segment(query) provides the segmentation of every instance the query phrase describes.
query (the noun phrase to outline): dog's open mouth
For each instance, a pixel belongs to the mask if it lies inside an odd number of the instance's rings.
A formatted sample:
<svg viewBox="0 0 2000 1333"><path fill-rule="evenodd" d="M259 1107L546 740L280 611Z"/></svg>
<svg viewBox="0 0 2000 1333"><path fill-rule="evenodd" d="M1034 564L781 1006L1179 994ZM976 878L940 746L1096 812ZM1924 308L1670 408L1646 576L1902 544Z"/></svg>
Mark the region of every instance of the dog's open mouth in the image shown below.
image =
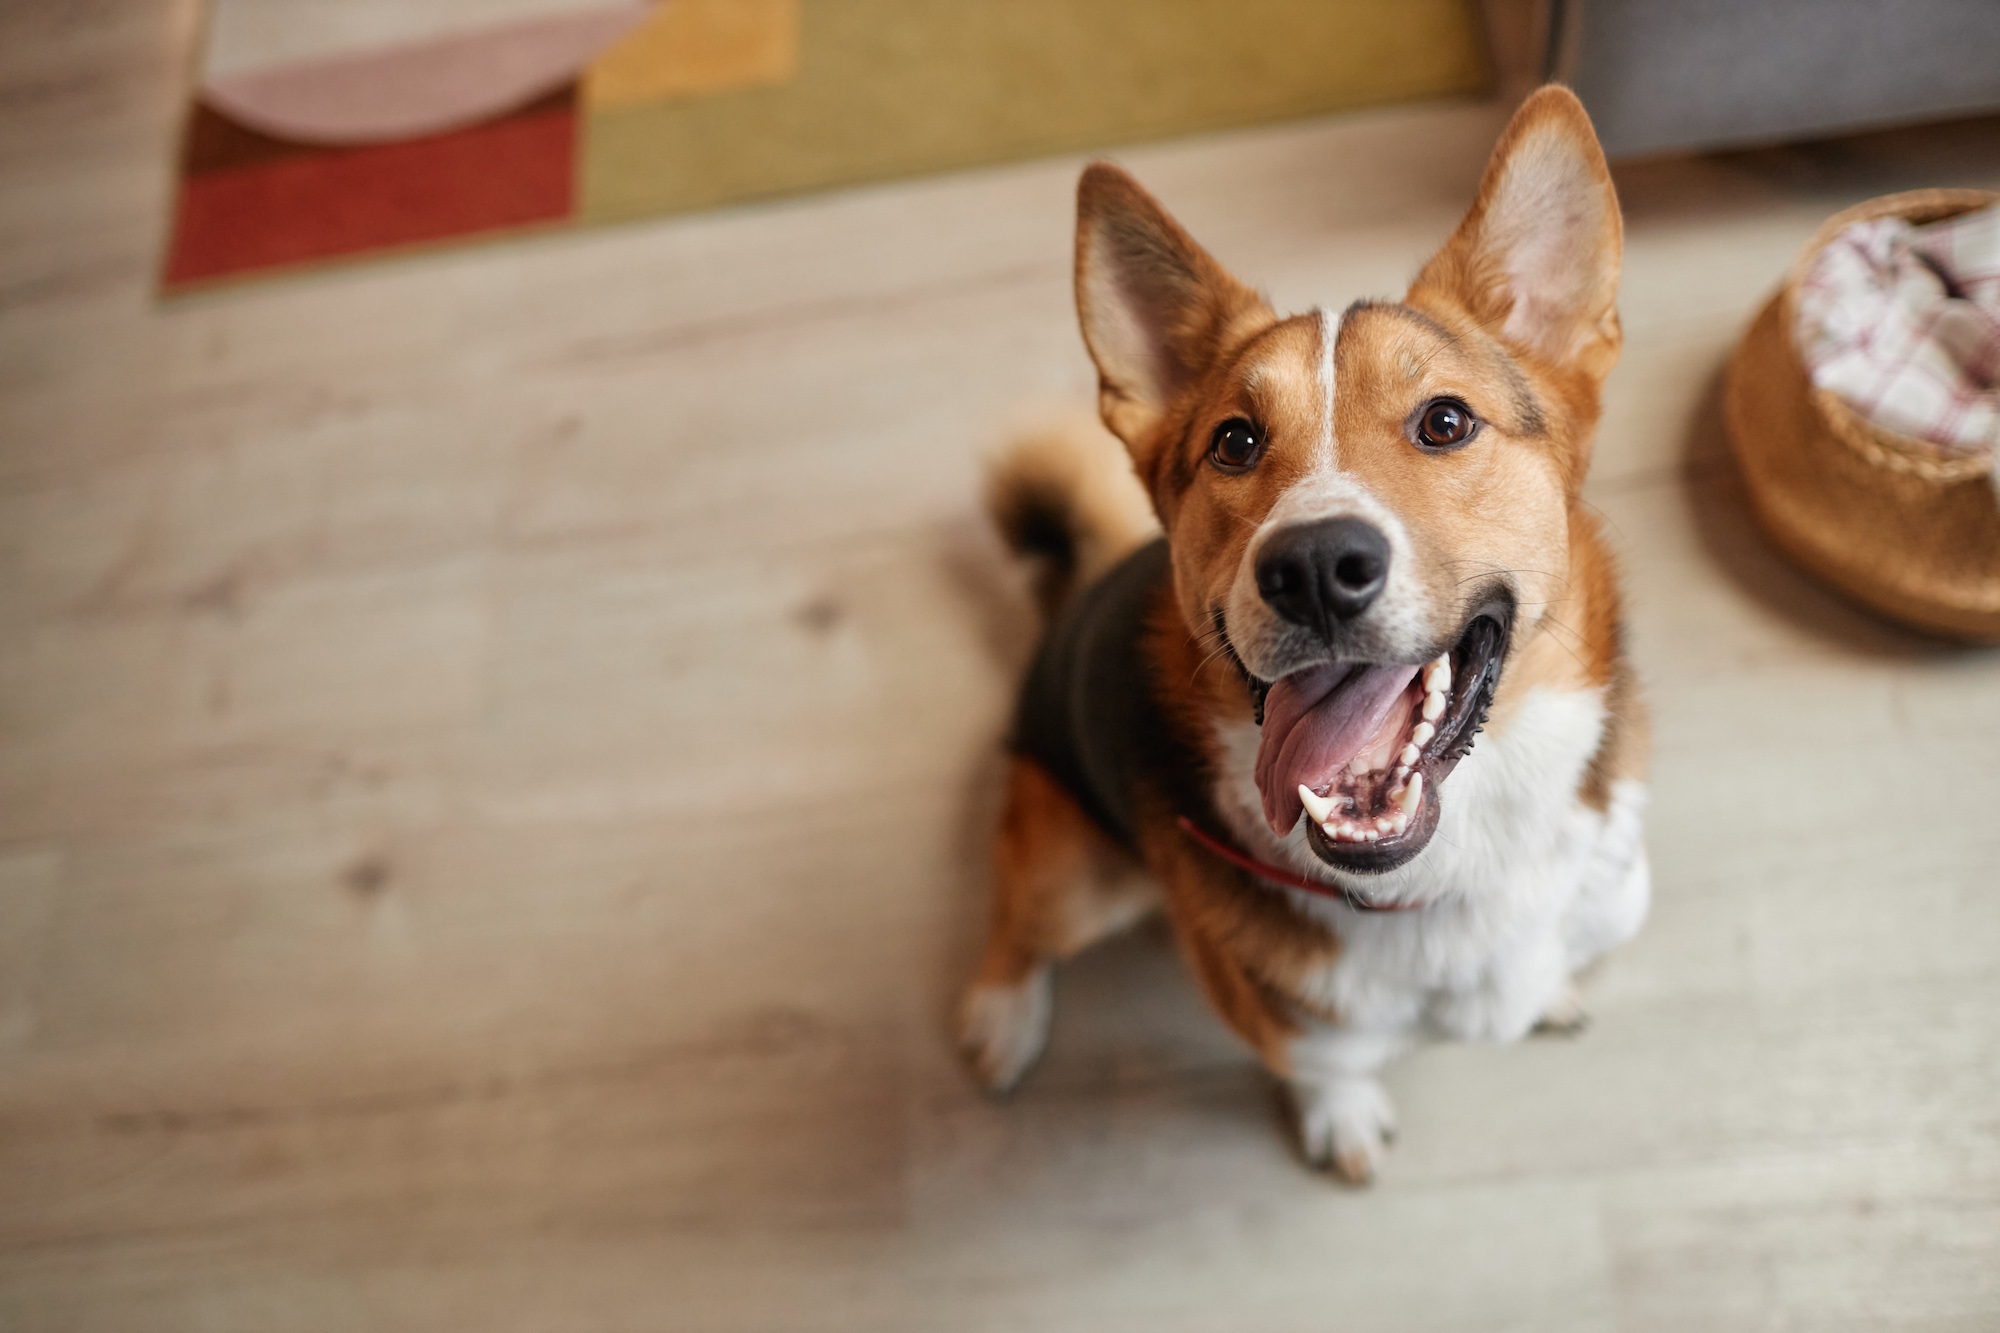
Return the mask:
<svg viewBox="0 0 2000 1333"><path fill-rule="evenodd" d="M1298 671L1275 682L1266 694L1256 777L1268 823L1282 838L1306 813L1310 846L1322 860L1349 870L1379 872L1403 863L1423 849L1437 826L1440 784L1469 749L1490 703L1506 650L1511 608L1500 602L1475 612L1454 646L1422 664L1327 663Z"/></svg>

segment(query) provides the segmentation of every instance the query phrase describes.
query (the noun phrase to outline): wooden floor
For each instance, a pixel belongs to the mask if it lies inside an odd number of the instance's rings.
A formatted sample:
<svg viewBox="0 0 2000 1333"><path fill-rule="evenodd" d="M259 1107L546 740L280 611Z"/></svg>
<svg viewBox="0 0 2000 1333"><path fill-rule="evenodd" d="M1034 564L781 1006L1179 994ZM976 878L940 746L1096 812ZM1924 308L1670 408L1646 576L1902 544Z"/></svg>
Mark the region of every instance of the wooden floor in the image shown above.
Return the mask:
<svg viewBox="0 0 2000 1333"><path fill-rule="evenodd" d="M1620 170L1629 228L1625 362L1614 376L1591 495L1624 551L1658 727L1654 919L1594 984L1595 1026L1580 1040L1423 1051L1392 1072L1404 1132L1373 1191L1345 1191L1296 1162L1265 1078L1200 1005L1163 939L1142 931L1065 972L1050 1058L1009 1105L982 1101L955 1067L944 1019L978 931L999 732L1030 629L1025 594L976 516L977 459L1019 422L1089 399L1066 289L1073 159L332 272L159 305L150 295L193 4L106 0L0 9L0 1328L28 1330L1534 1330L1978 1330L2000 1325L2000 657L1923 643L1852 612L1781 567L1750 532L1716 432L1715 373L1734 335L1820 217L1859 197L1916 184L2000 184L2000 121ZM1395 292L1468 201L1499 112L1460 104L1384 112L1120 153L1223 257L1289 307Z"/></svg>

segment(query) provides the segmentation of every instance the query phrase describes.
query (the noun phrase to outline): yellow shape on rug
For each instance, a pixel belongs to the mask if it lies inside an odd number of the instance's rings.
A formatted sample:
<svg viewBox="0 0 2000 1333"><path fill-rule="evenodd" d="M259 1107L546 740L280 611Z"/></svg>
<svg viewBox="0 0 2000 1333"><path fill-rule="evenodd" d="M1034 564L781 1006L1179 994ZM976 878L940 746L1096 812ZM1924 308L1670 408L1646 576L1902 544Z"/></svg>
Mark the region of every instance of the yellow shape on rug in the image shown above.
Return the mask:
<svg viewBox="0 0 2000 1333"><path fill-rule="evenodd" d="M625 108L692 96L787 83L795 76L799 65L800 28L798 0L666 0L649 19L598 57L586 71L582 86L584 107L593 110Z"/></svg>

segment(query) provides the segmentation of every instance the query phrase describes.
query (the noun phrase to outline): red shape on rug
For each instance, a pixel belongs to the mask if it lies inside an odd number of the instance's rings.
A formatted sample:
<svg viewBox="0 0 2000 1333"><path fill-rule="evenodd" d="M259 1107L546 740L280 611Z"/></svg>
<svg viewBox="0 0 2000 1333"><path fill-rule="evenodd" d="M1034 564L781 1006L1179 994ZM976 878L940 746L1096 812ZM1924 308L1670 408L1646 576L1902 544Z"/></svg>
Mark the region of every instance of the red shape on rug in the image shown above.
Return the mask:
<svg viewBox="0 0 2000 1333"><path fill-rule="evenodd" d="M466 129L400 142L344 148L309 148L204 170L194 163L183 180L163 282L168 288L248 272L568 218L574 210L577 125L572 89L508 117Z"/></svg>

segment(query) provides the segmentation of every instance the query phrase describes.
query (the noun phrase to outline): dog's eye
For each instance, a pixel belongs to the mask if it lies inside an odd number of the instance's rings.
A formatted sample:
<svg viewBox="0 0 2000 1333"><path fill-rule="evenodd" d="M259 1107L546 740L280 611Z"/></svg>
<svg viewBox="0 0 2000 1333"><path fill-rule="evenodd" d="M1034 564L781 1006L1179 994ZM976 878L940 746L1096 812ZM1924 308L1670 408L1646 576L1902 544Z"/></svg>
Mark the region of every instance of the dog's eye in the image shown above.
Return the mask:
<svg viewBox="0 0 2000 1333"><path fill-rule="evenodd" d="M1419 415L1416 428L1417 442L1424 448L1441 451L1454 449L1468 442L1477 429L1478 421L1463 402L1449 398L1439 398L1428 403Z"/></svg>
<svg viewBox="0 0 2000 1333"><path fill-rule="evenodd" d="M1217 426L1211 437L1210 458L1213 464L1225 472L1238 473L1249 470L1260 458L1265 443L1263 433L1255 424L1245 418L1231 418Z"/></svg>

